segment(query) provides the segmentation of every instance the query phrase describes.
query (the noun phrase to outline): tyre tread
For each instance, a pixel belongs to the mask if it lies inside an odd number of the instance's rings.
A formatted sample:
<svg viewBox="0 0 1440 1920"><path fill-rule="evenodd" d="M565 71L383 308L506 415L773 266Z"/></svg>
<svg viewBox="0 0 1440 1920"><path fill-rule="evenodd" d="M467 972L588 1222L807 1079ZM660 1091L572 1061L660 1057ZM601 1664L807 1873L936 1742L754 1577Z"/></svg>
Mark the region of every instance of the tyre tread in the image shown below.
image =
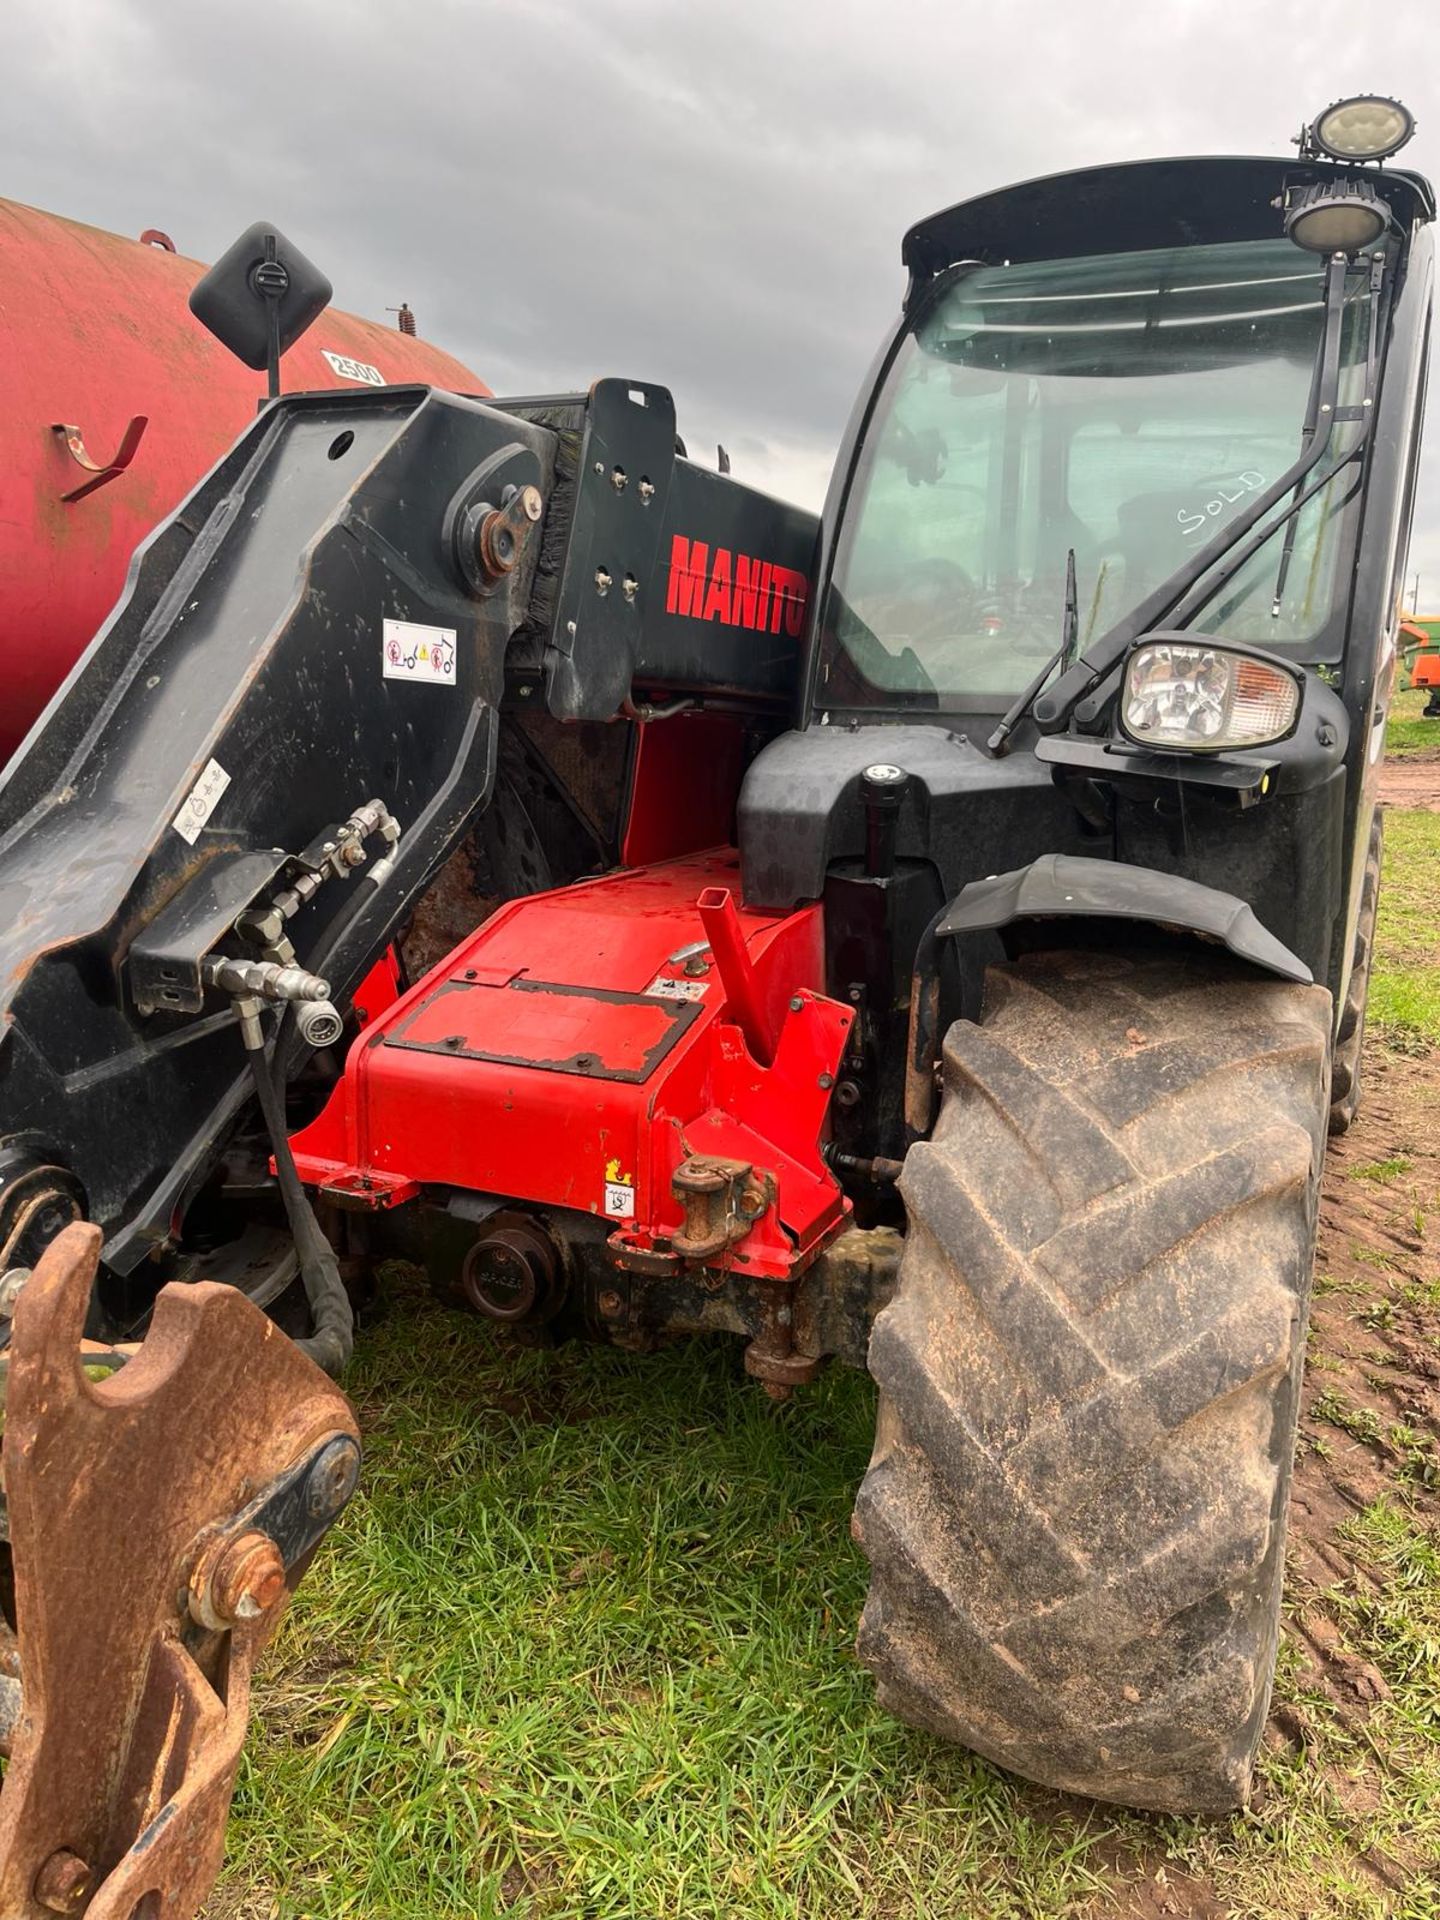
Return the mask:
<svg viewBox="0 0 1440 1920"><path fill-rule="evenodd" d="M895 1297L877 1318L869 1361L882 1395L876 1453L856 1505L856 1533L873 1566L859 1649L893 1710L1048 1785L1164 1811L1215 1811L1244 1802L1273 1672L1288 1489L1326 1113L1331 1000L1324 990L1260 978L1226 956L1045 954L990 972L982 1025L958 1021L945 1038L942 1112L931 1140L912 1149L900 1182L911 1224ZM1163 1139L1168 1165L1146 1148Z"/></svg>

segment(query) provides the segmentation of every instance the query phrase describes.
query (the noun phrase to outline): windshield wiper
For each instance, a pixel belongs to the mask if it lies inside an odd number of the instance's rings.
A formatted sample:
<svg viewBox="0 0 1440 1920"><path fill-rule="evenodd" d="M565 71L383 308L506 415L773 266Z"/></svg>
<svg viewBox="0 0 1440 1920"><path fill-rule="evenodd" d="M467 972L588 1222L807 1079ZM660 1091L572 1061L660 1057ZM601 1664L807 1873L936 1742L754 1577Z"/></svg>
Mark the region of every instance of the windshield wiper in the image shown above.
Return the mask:
<svg viewBox="0 0 1440 1920"><path fill-rule="evenodd" d="M1290 512L1294 513L1331 475L1308 490L1300 485L1326 455L1336 426L1344 302L1349 260L1338 253L1327 262L1322 330L1316 356L1318 429L1290 468L1240 515L1101 638L1087 654L1065 670L1051 688L1034 699L1034 717L1042 733L1052 734L1064 727L1077 703L1121 660L1134 641L1157 628L1178 607L1212 568L1242 547L1246 537L1291 493ZM1255 548L1273 535L1282 521L1272 523L1206 588L1201 605L1213 597Z"/></svg>
<svg viewBox="0 0 1440 1920"><path fill-rule="evenodd" d="M1378 252L1372 260L1369 286L1370 306L1364 397L1365 429L1360 442L1348 457L1353 460L1368 438L1373 415L1378 354L1379 294L1384 272L1384 256ZM1285 517L1286 529L1272 600L1271 617L1277 620L1280 615L1299 526L1299 508L1303 503L1298 493ZM1317 380L1312 387L1302 439L1307 444L1316 431ZM1337 474L1347 462L1341 461L1333 471Z"/></svg>
<svg viewBox="0 0 1440 1920"><path fill-rule="evenodd" d="M1004 756L1010 736L1023 718L1057 666L1067 664L1078 645L1079 629L1078 594L1075 551L1072 546L1067 553L1065 588L1062 618L1062 635L1059 647L1006 712L986 742L987 750L996 758Z"/></svg>

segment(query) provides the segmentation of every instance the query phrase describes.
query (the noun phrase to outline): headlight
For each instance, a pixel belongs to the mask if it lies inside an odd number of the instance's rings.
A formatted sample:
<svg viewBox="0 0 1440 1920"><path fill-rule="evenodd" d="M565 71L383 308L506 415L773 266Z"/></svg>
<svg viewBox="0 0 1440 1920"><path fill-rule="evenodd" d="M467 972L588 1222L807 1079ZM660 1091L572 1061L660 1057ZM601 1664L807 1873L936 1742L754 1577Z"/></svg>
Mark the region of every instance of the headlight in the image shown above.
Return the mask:
<svg viewBox="0 0 1440 1920"><path fill-rule="evenodd" d="M1260 745L1283 737L1294 727L1300 700L1299 680L1285 668L1256 657L1216 647L1161 640L1141 645L1132 653L1126 670L1120 716L1125 733L1135 742L1160 750L1219 751Z"/></svg>

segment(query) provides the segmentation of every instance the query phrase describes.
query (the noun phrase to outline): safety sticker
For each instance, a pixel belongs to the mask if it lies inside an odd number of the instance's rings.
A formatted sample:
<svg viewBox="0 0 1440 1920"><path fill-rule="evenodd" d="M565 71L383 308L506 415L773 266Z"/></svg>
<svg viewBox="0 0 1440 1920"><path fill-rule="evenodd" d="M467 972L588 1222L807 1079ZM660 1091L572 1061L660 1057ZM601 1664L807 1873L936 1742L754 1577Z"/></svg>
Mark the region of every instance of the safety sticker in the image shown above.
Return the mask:
<svg viewBox="0 0 1440 1920"><path fill-rule="evenodd" d="M386 384L385 378L375 366L322 348L322 356L337 377L358 383L382 386Z"/></svg>
<svg viewBox="0 0 1440 1920"><path fill-rule="evenodd" d="M231 777L215 759L210 758L172 823L173 829L192 847L231 782Z"/></svg>
<svg viewBox="0 0 1440 1920"><path fill-rule="evenodd" d="M455 686L457 631L385 618L383 622L383 677L419 681L437 685Z"/></svg>
<svg viewBox="0 0 1440 1920"><path fill-rule="evenodd" d="M704 980L679 978L661 973L643 990L646 996L694 1002L702 999L708 990L709 982Z"/></svg>
<svg viewBox="0 0 1440 1920"><path fill-rule="evenodd" d="M612 1159L607 1163L605 1171L605 1215L614 1218L629 1218L635 1215L635 1198L631 1175L622 1172L618 1159Z"/></svg>

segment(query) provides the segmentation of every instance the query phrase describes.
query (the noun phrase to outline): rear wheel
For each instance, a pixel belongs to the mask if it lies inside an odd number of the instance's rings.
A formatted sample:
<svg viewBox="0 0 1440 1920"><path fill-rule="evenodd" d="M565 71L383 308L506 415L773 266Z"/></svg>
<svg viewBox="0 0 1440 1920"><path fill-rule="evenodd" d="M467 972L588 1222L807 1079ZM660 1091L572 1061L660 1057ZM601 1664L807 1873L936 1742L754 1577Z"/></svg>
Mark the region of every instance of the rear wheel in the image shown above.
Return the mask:
<svg viewBox="0 0 1440 1920"><path fill-rule="evenodd" d="M1377 808L1373 821L1364 875L1348 989L1336 1035L1332 1073L1329 1130L1332 1135L1343 1134L1354 1120L1361 1098L1361 1069L1369 984L1373 952L1383 856L1383 816Z"/></svg>
<svg viewBox="0 0 1440 1920"><path fill-rule="evenodd" d="M1323 990L1261 978L1226 956L1041 955L989 974L982 1023L956 1022L945 1041L943 1106L933 1139L910 1150L901 1182L910 1222L895 1298L877 1319L869 1356L882 1395L874 1454L856 1506L855 1531L873 1566L859 1645L892 1712L1046 1784L1140 1807L1214 1812L1244 1802L1265 1714L1277 1645L1285 1515L1294 1443L1327 1105L1331 999Z"/></svg>

